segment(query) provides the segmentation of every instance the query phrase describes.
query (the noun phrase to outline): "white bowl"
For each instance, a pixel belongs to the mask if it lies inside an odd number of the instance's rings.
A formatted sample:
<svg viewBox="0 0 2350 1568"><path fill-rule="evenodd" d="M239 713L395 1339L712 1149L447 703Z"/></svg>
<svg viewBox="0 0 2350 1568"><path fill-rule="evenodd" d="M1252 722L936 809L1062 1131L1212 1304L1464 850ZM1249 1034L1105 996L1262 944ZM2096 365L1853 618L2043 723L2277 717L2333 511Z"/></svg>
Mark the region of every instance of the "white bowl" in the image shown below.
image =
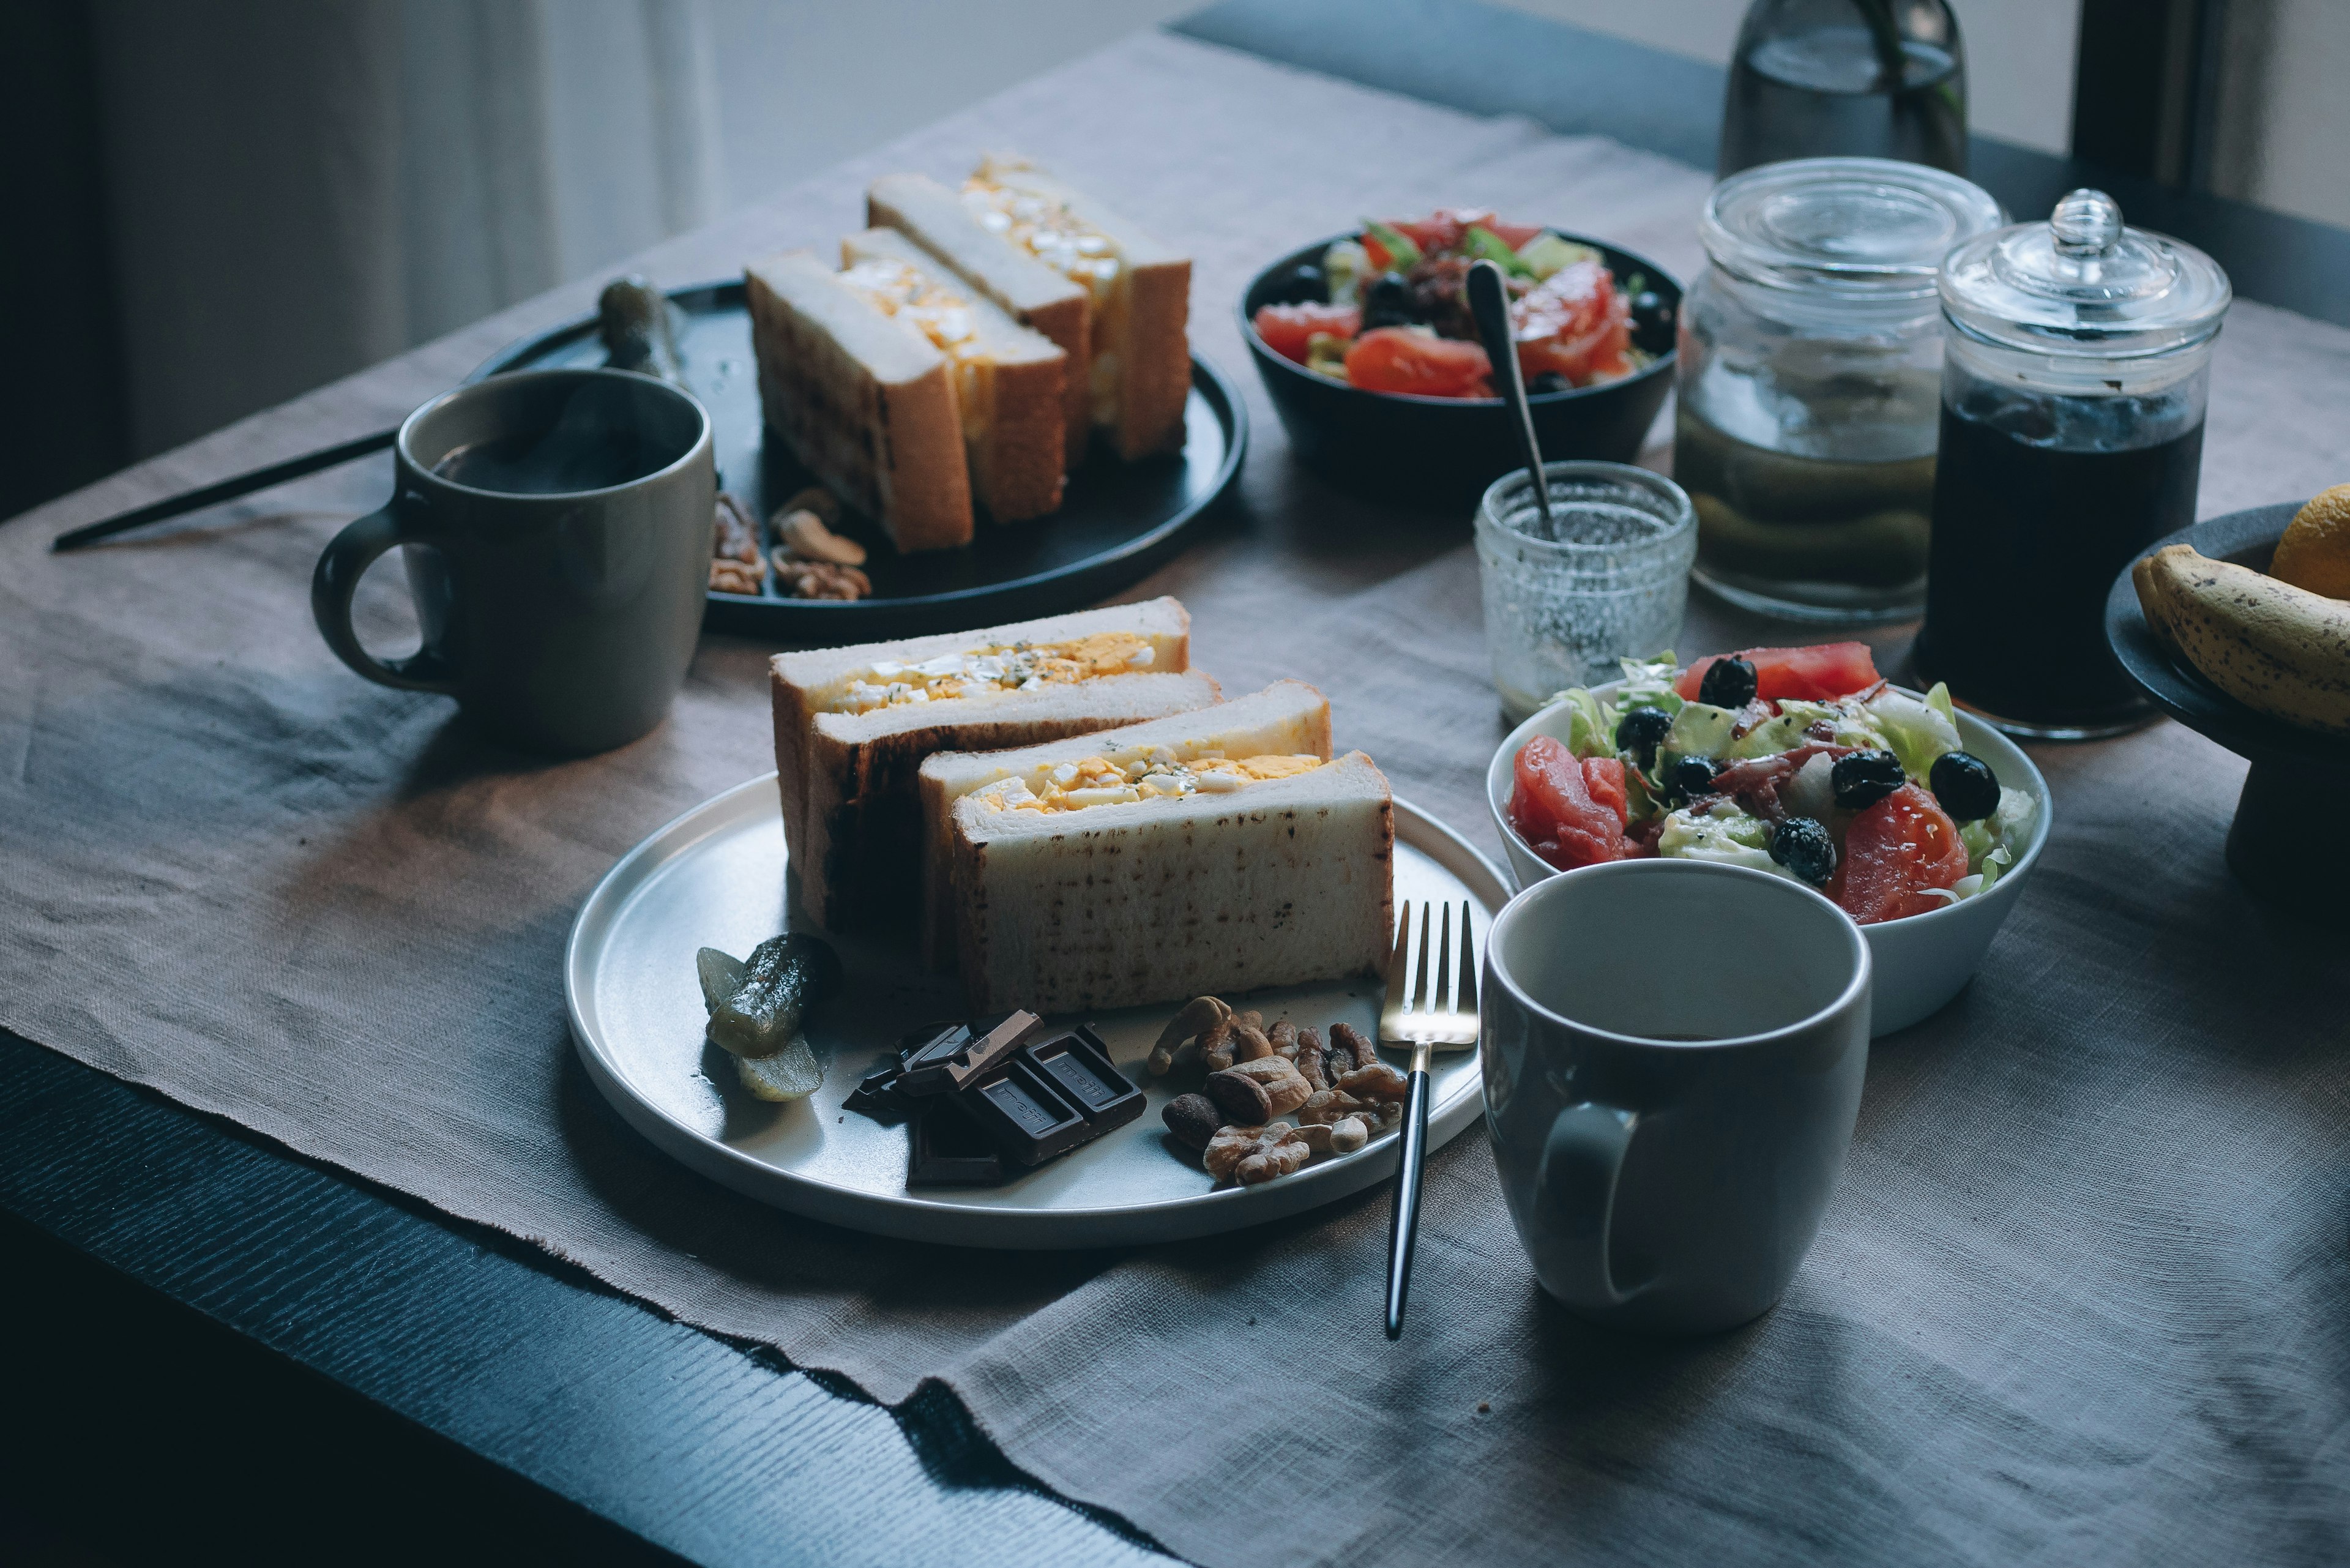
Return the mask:
<svg viewBox="0 0 2350 1568"><path fill-rule="evenodd" d="M2047 783L2025 753L1992 727L1961 709L1955 716L1964 749L1988 763L2002 785L2025 791L2036 803L2029 841L2015 863L1988 891L1931 912L1861 927L1869 942L1875 970L1872 1034L1881 1036L1921 1021L1949 1002L1971 978L2033 869L2046 840L2053 809ZM1538 711L1509 734L1488 765L1488 800L1496 829L1506 847L1511 876L1518 890L1562 872L1535 855L1508 820L1515 757L1523 745L1539 734L1566 741L1572 714L1565 702L1555 702ZM1613 700L1621 682L1592 688L1604 700Z"/></svg>

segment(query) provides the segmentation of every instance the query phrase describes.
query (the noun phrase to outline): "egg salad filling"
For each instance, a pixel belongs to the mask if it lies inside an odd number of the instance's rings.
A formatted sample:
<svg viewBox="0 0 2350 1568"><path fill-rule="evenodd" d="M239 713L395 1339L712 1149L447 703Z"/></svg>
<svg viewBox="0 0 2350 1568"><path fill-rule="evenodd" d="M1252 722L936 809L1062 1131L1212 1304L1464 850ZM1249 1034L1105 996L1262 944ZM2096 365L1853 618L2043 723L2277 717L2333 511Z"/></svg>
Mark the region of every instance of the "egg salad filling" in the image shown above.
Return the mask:
<svg viewBox="0 0 2350 1568"><path fill-rule="evenodd" d="M1122 359L1116 346L1123 342L1129 289L1121 286L1127 275L1116 242L1077 217L1061 198L1026 188L1020 177L1024 164L989 160L963 184L962 200L978 221L1091 293L1094 313L1087 380L1095 424L1114 427L1118 423L1122 396Z"/></svg>
<svg viewBox="0 0 2350 1568"><path fill-rule="evenodd" d="M966 205L983 225L1012 241L1064 275L1090 288L1097 302L1106 302L1121 267L1115 242L1073 215L1062 201L1003 182L985 166L965 182L962 195Z"/></svg>
<svg viewBox="0 0 2350 1568"><path fill-rule="evenodd" d="M1204 751L1186 759L1171 747L1159 746L1055 764L985 787L978 794L991 808L1059 812L1202 794L1231 794L1256 782L1298 775L1326 765L1324 759L1308 754L1264 754L1232 759L1216 751Z"/></svg>
<svg viewBox="0 0 2350 1568"><path fill-rule="evenodd" d="M1152 669L1157 652L1148 639L1133 632L1102 632L1069 641L1044 644L1019 642L941 655L914 664L883 660L851 677L830 706L835 712L859 713L882 708L953 699L977 698Z"/></svg>
<svg viewBox="0 0 2350 1568"><path fill-rule="evenodd" d="M969 441L983 436L987 404L980 378L993 357L981 337L975 313L969 298L940 284L923 270L892 256L865 256L839 274L841 280L884 313L913 325L949 359L956 374L958 406Z"/></svg>

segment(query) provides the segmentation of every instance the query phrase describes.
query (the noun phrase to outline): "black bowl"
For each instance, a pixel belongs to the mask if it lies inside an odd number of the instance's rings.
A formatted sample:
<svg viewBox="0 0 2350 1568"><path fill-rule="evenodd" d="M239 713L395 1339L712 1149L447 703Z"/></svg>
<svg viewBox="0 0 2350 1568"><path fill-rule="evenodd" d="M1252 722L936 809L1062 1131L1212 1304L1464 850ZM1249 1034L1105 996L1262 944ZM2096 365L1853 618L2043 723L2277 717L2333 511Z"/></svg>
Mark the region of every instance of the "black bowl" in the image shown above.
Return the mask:
<svg viewBox="0 0 2350 1568"><path fill-rule="evenodd" d="M2109 591L2105 619L2107 640L2119 664L2159 707L2185 724L2251 763L2227 842L2227 860L2235 876L2264 901L2327 925L2350 924L2339 890L2350 875L2350 846L2340 835L2313 830L2312 805L2350 796L2350 739L2308 731L2251 710L2220 690L2183 659L2177 659L2143 617L2129 568L2124 567ZM2285 503L2220 516L2153 542L2140 556L2174 544L2187 544L2205 556L2266 571L2280 536L2302 504Z"/></svg>
<svg viewBox="0 0 2350 1568"><path fill-rule="evenodd" d="M1268 348L1252 327L1254 312L1277 296L1280 282L1349 233L1302 247L1270 265L1253 279L1239 305L1241 330L1293 447L1306 463L1336 485L1373 497L1471 508L1495 478L1523 465L1504 402L1367 391L1321 376ZM1676 356L1671 340L1644 341L1636 327L1635 344L1659 357L1633 376L1594 387L1530 396L1533 421L1545 460L1633 461L1672 383ZM1677 321L1683 291L1676 279L1644 257L1586 237L1552 231L1599 252L1619 283L1638 273L1662 303L1665 327Z"/></svg>

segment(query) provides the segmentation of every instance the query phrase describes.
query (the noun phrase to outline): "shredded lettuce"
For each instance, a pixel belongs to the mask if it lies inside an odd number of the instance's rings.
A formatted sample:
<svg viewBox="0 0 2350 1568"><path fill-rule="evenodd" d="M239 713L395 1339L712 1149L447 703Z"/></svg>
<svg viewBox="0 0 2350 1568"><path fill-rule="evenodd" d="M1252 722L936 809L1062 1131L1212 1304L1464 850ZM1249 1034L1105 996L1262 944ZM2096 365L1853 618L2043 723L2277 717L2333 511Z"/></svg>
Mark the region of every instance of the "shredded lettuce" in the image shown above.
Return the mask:
<svg viewBox="0 0 2350 1568"><path fill-rule="evenodd" d="M1539 281L1545 280L1565 267L1585 260L1600 260L1600 253L1591 247L1568 241L1555 233L1544 231L1530 239L1515 252L1515 257L1528 275ZM1620 291L1632 295L1640 291L1625 286Z"/></svg>
<svg viewBox="0 0 2350 1568"><path fill-rule="evenodd" d="M1939 709L1887 687L1867 701L1866 711L1911 778L1927 778L1936 758L1960 748L1961 742L1953 719Z"/></svg>
<svg viewBox="0 0 2350 1568"><path fill-rule="evenodd" d="M1738 718L1738 712L1700 702L1685 702L1679 708L1659 749L1685 756L1721 758L1732 746L1732 732Z"/></svg>
<svg viewBox="0 0 2350 1568"><path fill-rule="evenodd" d="M1747 867L1793 879L1792 875L1768 854L1768 828L1762 820L1726 802L1717 802L1707 814L1694 814L1684 807L1668 815L1657 846L1659 857L1687 858Z"/></svg>
<svg viewBox="0 0 2350 1568"><path fill-rule="evenodd" d="M1671 650L1668 649L1647 660L1626 657L1618 660L1624 675L1623 688L1617 701L1619 710L1626 711L1641 706L1652 706L1669 713L1677 713L1684 702L1673 688L1679 668Z"/></svg>
<svg viewBox="0 0 2350 1568"><path fill-rule="evenodd" d="M1570 731L1565 744L1577 758L1612 758L1617 754L1614 740L1614 714L1588 689L1574 688L1558 694L1554 700L1565 702L1570 708Z"/></svg>
<svg viewBox="0 0 2350 1568"><path fill-rule="evenodd" d="M1329 302L1334 305L1354 305L1359 303L1360 283L1370 273L1367 251L1358 241L1352 238L1338 240L1326 248L1323 261Z"/></svg>

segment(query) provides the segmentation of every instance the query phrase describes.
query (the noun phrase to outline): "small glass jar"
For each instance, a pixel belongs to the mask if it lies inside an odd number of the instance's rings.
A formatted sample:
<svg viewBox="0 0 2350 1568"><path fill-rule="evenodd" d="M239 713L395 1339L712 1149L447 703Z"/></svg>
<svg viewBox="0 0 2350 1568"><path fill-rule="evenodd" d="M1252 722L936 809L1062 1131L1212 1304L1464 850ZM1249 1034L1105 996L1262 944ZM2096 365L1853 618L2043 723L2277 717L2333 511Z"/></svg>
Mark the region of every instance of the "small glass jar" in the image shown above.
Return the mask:
<svg viewBox="0 0 2350 1568"><path fill-rule="evenodd" d="M1684 615L1696 524L1688 496L1671 481L1645 469L1593 460L1545 463L1554 527L1546 529L1528 470L1515 469L1487 489L1475 520L1486 639L1496 688L1511 723L1519 723L1566 687L1616 679L1618 659L1652 656L1673 644Z"/></svg>
<svg viewBox="0 0 2350 1568"><path fill-rule="evenodd" d="M2124 224L2118 205L2103 192L2079 189L2061 199L2049 222L2021 224L1970 241L1946 260L1939 286L1947 333L1929 605L1914 658L1923 678L1948 681L1953 697L2012 733L2064 740L2119 732L2152 716L2144 696L2112 659L2103 631L2103 606L2116 576L2150 541L2194 523L2211 348L2232 297L2226 274L2199 249Z"/></svg>
<svg viewBox="0 0 2350 1568"><path fill-rule="evenodd" d="M1939 263L1953 245L1999 226L2003 214L1989 193L1954 175L1904 161L1838 158L1766 164L1721 182L1707 202L1700 231L1711 265L1688 292L1679 323L1674 472L1699 513L1698 578L1733 604L1789 618L1856 626L1913 618L1923 607L1943 342L1936 284Z"/></svg>

